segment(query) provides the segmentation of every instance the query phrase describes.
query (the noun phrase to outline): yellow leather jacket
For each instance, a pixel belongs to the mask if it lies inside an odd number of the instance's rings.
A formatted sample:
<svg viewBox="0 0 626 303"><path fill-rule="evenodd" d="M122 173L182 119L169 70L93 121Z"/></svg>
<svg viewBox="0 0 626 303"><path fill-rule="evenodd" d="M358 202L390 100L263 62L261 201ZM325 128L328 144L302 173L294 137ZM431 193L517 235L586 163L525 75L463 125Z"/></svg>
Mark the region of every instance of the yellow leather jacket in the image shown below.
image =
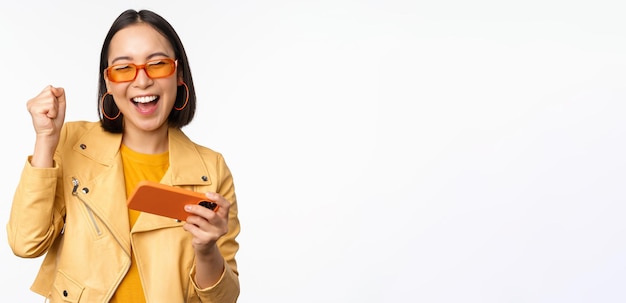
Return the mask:
<svg viewBox="0 0 626 303"><path fill-rule="evenodd" d="M55 155L54 168L33 168L27 160L16 190L9 220L7 225L8 241L14 253L19 257L33 258L46 255L31 290L48 298L52 302L108 302L129 268L131 244L135 255L147 302L236 302L239 294L239 283L235 255L240 246L235 239L240 231L234 187L232 176L221 154L194 143L180 130L171 128L169 132L170 167L160 182L201 192L213 191L219 193L231 203L228 233L218 240L218 246L226 262L224 274L216 285L200 290L193 280L195 274L194 253L191 243L191 235L182 228L182 223L172 219L146 213L140 215L131 231L129 227L123 169L120 154L121 135L104 132L98 122L79 121L65 123Z"/></svg>

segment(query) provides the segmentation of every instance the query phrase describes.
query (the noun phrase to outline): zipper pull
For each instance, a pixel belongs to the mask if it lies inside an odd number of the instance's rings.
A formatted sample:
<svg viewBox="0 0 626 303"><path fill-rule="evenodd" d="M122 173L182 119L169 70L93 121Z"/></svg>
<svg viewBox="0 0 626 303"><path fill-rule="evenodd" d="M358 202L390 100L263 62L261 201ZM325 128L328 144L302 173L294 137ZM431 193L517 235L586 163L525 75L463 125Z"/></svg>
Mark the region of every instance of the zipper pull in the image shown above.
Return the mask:
<svg viewBox="0 0 626 303"><path fill-rule="evenodd" d="M77 194L77 189L79 185L79 181L76 178L72 177L72 185L73 183L72 195L76 196Z"/></svg>

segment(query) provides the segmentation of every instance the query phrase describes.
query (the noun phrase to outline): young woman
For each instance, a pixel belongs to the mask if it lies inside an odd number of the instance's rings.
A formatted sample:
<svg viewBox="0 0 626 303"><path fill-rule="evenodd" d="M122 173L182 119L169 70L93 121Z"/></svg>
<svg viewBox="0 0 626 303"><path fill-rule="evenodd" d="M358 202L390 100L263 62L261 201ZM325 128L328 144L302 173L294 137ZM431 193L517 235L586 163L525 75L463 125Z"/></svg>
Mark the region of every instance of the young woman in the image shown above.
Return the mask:
<svg viewBox="0 0 626 303"><path fill-rule="evenodd" d="M239 245L235 238L240 231L233 178L221 154L192 142L180 129L192 121L196 106L194 86L185 50L176 32L166 20L153 12L127 10L114 21L104 42L101 53L98 107L100 122L77 121L65 123L65 94L63 88L49 86L26 104L36 133L34 152L26 161L15 195L7 228L9 245L17 256L32 258L46 255L31 289L54 302L235 302L239 294L238 273L235 258ZM201 192L219 206L215 212L199 205L186 205L185 209L189 214L185 222L127 209L127 198L140 180L149 180Z"/></svg>

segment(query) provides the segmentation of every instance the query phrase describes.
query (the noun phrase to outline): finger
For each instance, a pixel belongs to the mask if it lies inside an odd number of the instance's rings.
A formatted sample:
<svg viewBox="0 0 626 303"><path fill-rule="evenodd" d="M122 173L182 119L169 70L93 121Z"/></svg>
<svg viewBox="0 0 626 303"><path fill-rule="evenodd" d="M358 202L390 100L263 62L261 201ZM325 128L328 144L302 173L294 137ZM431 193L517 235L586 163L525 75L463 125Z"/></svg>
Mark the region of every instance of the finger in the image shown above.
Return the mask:
<svg viewBox="0 0 626 303"><path fill-rule="evenodd" d="M218 239L225 234L227 229L224 227L213 225L213 224L198 216L192 216L189 216L183 225L183 229L189 232L196 238L202 242L213 241Z"/></svg>
<svg viewBox="0 0 626 303"><path fill-rule="evenodd" d="M45 97L39 97L30 101L29 102L27 107L28 111L34 114L47 115L53 105L52 97L51 96L47 98Z"/></svg>
<svg viewBox="0 0 626 303"><path fill-rule="evenodd" d="M191 204L187 204L189 205L185 205L185 211L191 214L191 215L195 215L203 218L206 220L212 220L216 217L218 216L214 211L214 210L209 209L201 205Z"/></svg>
<svg viewBox="0 0 626 303"><path fill-rule="evenodd" d="M61 87L57 87L52 89L56 99L55 105L57 110L56 117L57 115L61 123L62 121L63 123L66 107L66 97L64 89Z"/></svg>
<svg viewBox="0 0 626 303"><path fill-rule="evenodd" d="M228 218L223 215L218 214L201 206L197 205L186 205L186 210L191 214L184 220L188 223L198 226L204 230L208 230L214 228L221 229L227 226Z"/></svg>
<svg viewBox="0 0 626 303"><path fill-rule="evenodd" d="M191 215L186 218L185 222L189 224L191 224L203 230L209 230L212 224L213 226L213 222L206 219L206 218L199 216L195 215Z"/></svg>
<svg viewBox="0 0 626 303"><path fill-rule="evenodd" d="M183 229L188 232L192 235L192 240L191 244L195 247L200 247L204 246L209 245L216 242L220 238L219 234L215 233L208 233L202 230L196 226L185 222L185 225L183 225Z"/></svg>
<svg viewBox="0 0 626 303"><path fill-rule="evenodd" d="M65 93L64 88L60 87L57 87L49 86L51 92L53 97L53 107L50 112L49 115L51 118L55 118L60 112L63 113L65 112L65 102L66 104Z"/></svg>
<svg viewBox="0 0 626 303"><path fill-rule="evenodd" d="M47 110L45 113L48 118L53 119L57 117L58 113L58 103L55 98L54 98L50 104L48 104Z"/></svg>
<svg viewBox="0 0 626 303"><path fill-rule="evenodd" d="M63 87L57 87L51 86L51 89L54 94L56 97L60 97L64 95L65 94L64 89Z"/></svg>
<svg viewBox="0 0 626 303"><path fill-rule="evenodd" d="M198 204L199 208L194 205L190 204L187 211L195 213L199 215L205 213L202 208L211 211L220 215L227 214L230 206L230 203L224 199L221 195L213 192L208 192L204 194L206 195L208 201L203 201Z"/></svg>
<svg viewBox="0 0 626 303"><path fill-rule="evenodd" d="M205 194L207 198L217 204L217 205L213 211L221 215L227 215L229 211L230 205L230 204L224 197L217 193L213 192L206 192Z"/></svg>
<svg viewBox="0 0 626 303"><path fill-rule="evenodd" d="M37 114L45 116L47 118L55 118L57 115L57 105L58 101L55 92L55 88L50 85L48 85L34 98L28 101L27 106L28 109L31 114Z"/></svg>
<svg viewBox="0 0 626 303"><path fill-rule="evenodd" d="M52 87L51 90L56 99L58 106L65 106L66 101L66 97L65 93L64 88L60 87Z"/></svg>

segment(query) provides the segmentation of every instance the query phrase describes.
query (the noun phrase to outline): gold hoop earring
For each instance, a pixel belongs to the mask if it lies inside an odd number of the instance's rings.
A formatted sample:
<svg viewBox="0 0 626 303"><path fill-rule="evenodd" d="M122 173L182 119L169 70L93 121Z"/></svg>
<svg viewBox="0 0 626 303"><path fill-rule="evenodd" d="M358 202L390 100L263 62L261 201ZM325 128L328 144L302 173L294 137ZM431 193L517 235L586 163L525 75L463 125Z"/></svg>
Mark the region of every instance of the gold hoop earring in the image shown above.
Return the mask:
<svg viewBox="0 0 626 303"><path fill-rule="evenodd" d="M186 93L185 103L184 103L182 107L179 108L179 107L174 106L174 109L179 111L183 110L186 106L188 102L189 98L189 89L186 83L181 81L181 84L185 87Z"/></svg>
<svg viewBox="0 0 626 303"><path fill-rule="evenodd" d="M105 98L107 95L111 95L112 96L109 92L107 92L102 96L101 101L101 111L104 117L112 121L117 119L120 116L121 112L118 108L118 114L114 117L111 117L107 115L104 108L104 104ZM115 104L113 100L113 104Z"/></svg>

